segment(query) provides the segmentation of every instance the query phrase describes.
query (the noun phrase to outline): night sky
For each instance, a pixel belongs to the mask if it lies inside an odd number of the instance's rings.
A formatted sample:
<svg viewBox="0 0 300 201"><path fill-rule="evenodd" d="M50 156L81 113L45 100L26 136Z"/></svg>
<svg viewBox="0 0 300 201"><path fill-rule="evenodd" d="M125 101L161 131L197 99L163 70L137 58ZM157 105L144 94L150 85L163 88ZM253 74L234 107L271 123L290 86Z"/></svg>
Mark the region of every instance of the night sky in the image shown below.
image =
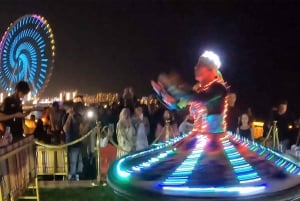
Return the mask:
<svg viewBox="0 0 300 201"><path fill-rule="evenodd" d="M206 49L212 50L219 54L223 64L221 69L226 80L238 94L238 103L241 107L252 106L258 115L266 114L277 100L283 98L289 99L290 107L293 111L299 111L300 95L300 71L299 67L300 41L300 2L283 0L279 1L229 1L195 0L167 1L141 0L131 1L127 0L111 1L66 1L24 0L20 1L12 0L1 0L0 7L0 31L2 35L9 24L22 15L34 13L44 16L50 24L53 30L56 43L56 57L53 75L44 95L57 95L60 89L77 89L83 93L93 94L99 91L110 91L121 92L125 86L133 86L138 96L147 95L152 92L150 86L150 80L155 79L160 72L167 72L173 70L179 71L188 82L193 83L193 67L201 53Z"/></svg>

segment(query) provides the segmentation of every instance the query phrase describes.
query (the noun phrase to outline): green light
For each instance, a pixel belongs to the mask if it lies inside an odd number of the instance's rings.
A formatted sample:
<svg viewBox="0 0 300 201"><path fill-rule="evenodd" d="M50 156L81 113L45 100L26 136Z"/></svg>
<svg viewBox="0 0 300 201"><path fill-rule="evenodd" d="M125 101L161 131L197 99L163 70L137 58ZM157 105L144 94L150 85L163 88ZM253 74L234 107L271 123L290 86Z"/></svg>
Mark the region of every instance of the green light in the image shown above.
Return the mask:
<svg viewBox="0 0 300 201"><path fill-rule="evenodd" d="M118 176L122 178L127 179L130 177L130 173L123 170L121 170L121 165L125 160L125 158L121 159L118 163L116 167Z"/></svg>

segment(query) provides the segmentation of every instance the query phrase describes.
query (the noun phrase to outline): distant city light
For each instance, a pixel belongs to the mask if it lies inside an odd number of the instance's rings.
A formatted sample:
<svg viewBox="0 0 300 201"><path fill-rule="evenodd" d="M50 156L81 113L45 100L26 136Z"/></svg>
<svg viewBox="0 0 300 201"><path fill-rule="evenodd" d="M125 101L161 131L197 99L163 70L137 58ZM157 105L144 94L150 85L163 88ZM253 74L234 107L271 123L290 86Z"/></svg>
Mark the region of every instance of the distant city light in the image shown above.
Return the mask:
<svg viewBox="0 0 300 201"><path fill-rule="evenodd" d="M70 92L66 92L66 99L67 101L71 100L71 96Z"/></svg>

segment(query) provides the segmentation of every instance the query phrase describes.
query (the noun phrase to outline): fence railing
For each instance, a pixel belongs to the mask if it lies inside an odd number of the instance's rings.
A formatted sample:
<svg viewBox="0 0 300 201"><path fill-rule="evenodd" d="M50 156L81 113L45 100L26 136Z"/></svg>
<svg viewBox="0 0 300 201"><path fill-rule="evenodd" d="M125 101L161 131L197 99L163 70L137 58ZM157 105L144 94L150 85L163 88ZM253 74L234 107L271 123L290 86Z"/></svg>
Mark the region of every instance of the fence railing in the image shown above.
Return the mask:
<svg viewBox="0 0 300 201"><path fill-rule="evenodd" d="M34 141L33 136L29 136L19 141L0 149L0 179L1 183L0 192L0 201L12 201L16 200L24 193L31 183L36 181L36 166L34 145ZM30 198L38 200L38 192L36 192L36 196L31 196ZM38 189L35 190L38 191Z"/></svg>
<svg viewBox="0 0 300 201"><path fill-rule="evenodd" d="M37 166L37 175L39 176L43 176L47 175L52 176L55 180L55 176L63 176L64 181L67 178L69 170L68 151L68 147L70 146L81 142L92 135L98 135L100 128L101 127L97 124L96 126L84 135L78 139L73 141L72 142L60 145L53 145L42 143L44 142L35 141L36 146ZM95 148L96 154L98 155L99 150L95 144L93 148Z"/></svg>
<svg viewBox="0 0 300 201"><path fill-rule="evenodd" d="M37 175L40 176L48 175L52 175L55 180L55 176L63 176L64 179L66 179L68 175L68 152L66 147L64 148L55 148L57 149L42 147L44 146L37 146L36 148L37 164Z"/></svg>

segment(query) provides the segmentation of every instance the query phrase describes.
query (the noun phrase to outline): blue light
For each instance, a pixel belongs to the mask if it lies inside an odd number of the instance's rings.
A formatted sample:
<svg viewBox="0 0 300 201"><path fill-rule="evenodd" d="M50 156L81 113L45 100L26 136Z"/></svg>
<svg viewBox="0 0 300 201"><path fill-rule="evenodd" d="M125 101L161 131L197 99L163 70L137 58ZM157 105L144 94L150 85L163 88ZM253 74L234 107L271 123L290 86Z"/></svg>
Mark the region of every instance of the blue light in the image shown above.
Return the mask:
<svg viewBox="0 0 300 201"><path fill-rule="evenodd" d="M130 176L130 173L121 169L122 163L124 163L125 159L124 158L120 160L119 159L117 166L116 165L117 172L120 177L127 178Z"/></svg>
<svg viewBox="0 0 300 201"><path fill-rule="evenodd" d="M240 195L249 195L264 191L266 187L264 186L255 186L235 187L192 187L194 188L190 187L182 186L184 187L170 186L164 186L163 189L164 192L168 194L176 193L177 195L179 194L183 194L188 193L192 195L197 195L212 194L225 193L229 194L236 193Z"/></svg>
<svg viewBox="0 0 300 201"><path fill-rule="evenodd" d="M129 159L133 159L139 157L145 156L151 154L149 153L158 152L161 150L165 148L173 145L184 138L188 136L188 134L184 134L184 135L173 138L168 141L164 143L154 144L151 148L144 151L139 152L128 156L126 156L126 160Z"/></svg>
<svg viewBox="0 0 300 201"><path fill-rule="evenodd" d="M293 174L300 175L300 168L299 164L284 156L269 148L263 146L253 141L246 141L245 139L238 135L232 135L232 136L234 140L238 140L242 143L241 144L248 146L251 151L255 151L258 155L263 156L264 156L264 158L274 163L277 167L282 169L287 172Z"/></svg>
<svg viewBox="0 0 300 201"><path fill-rule="evenodd" d="M0 72L0 84L3 90L6 90L13 87L14 83L24 80L28 82L33 96L35 96L37 92L43 89L52 72L54 58L53 57L53 47L54 43L53 34L50 33L50 26L46 25L46 21L38 15L27 15L17 20L9 27L0 44L0 65L2 70ZM46 30L38 29L36 27L47 27Z"/></svg>
<svg viewBox="0 0 300 201"><path fill-rule="evenodd" d="M246 160L245 160L228 139L224 139L223 138L222 143L224 147L224 151L227 157L231 164L239 182L242 183L247 183L259 181L262 179L258 176L258 174Z"/></svg>
<svg viewBox="0 0 300 201"><path fill-rule="evenodd" d="M196 145L194 149L187 157L182 163L181 165L177 167L173 173L169 176L167 177L163 183L163 185L181 185L186 183L191 175L197 163L203 152L204 146L206 145L207 141L206 137L202 136L199 136L197 140Z"/></svg>
<svg viewBox="0 0 300 201"><path fill-rule="evenodd" d="M159 145L147 150L136 153L131 155L125 156L119 160L116 166L117 172L120 177L128 179L131 175L131 173L136 172L136 173L140 172L144 169L147 169L156 164L160 161L169 156L175 153L175 148L171 149L159 154L158 156L150 158L149 160L142 162L141 163L137 165L133 165L129 168L124 168L126 163L127 162L133 159L135 159L141 157L146 156L154 152L158 152L162 149L166 148L176 143L185 137L189 136L187 135L183 135L174 138L165 143Z"/></svg>

